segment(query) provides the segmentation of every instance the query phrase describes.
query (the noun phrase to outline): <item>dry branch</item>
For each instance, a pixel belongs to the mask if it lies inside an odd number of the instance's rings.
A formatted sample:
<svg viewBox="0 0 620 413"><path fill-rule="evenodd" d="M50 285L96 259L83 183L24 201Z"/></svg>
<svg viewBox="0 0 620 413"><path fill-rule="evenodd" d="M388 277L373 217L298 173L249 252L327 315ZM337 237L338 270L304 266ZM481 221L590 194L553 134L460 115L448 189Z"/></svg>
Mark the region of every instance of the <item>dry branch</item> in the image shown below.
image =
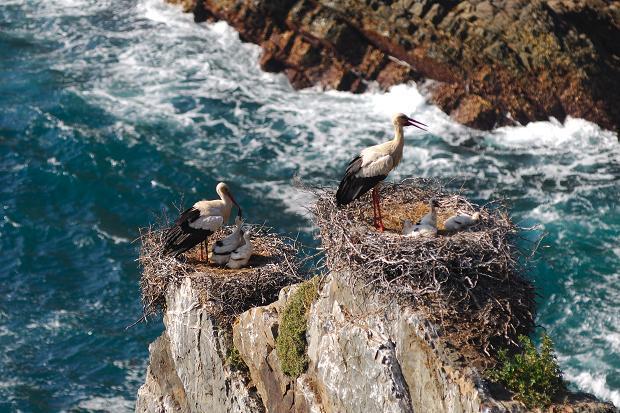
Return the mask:
<svg viewBox="0 0 620 413"><path fill-rule="evenodd" d="M297 244L292 240L270 232L266 227L253 226L251 240L255 250L248 267L237 270L211 265L200 261L197 247L178 259L163 254L164 230L151 227L142 230L140 239L142 244L139 259L142 270L141 285L144 319L166 309L165 295L170 287L178 286L184 278L191 278L194 288L198 290L201 303L221 325L229 324L236 315L252 307L268 304L276 299L282 287L301 281L299 273L300 263L297 257ZM210 237L209 244L230 234L233 228L227 227L221 229Z"/></svg>

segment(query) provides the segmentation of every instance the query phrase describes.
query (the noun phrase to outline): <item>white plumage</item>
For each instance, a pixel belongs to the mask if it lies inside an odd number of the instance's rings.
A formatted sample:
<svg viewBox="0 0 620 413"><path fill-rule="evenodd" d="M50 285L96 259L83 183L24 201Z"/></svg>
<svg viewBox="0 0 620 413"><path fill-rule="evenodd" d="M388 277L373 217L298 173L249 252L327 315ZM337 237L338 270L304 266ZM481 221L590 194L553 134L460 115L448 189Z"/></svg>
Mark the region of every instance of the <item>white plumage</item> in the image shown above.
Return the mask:
<svg viewBox="0 0 620 413"><path fill-rule="evenodd" d="M439 205L438 201L433 197L429 202L430 212L423 216L415 225L424 225L431 226L437 228L437 214L436 209Z"/></svg>
<svg viewBox="0 0 620 413"><path fill-rule="evenodd" d="M197 203L192 207L201 211L206 211L203 213L210 213L217 214L212 216L206 215L201 215L194 221L188 224L192 228L206 230L213 232L217 231L221 227L225 221L224 218L225 212L214 208L207 209L202 207ZM207 201L200 201L203 202L209 202Z"/></svg>
<svg viewBox="0 0 620 413"><path fill-rule="evenodd" d="M236 226L231 234L221 240L215 242L212 247L211 251L209 254L209 261L215 264L222 265L226 264L229 261L231 253L243 243L243 233L242 228L243 220L237 217L235 221Z"/></svg>
<svg viewBox="0 0 620 413"><path fill-rule="evenodd" d="M236 249L230 254L230 259L227 264L227 267L233 269L238 269L246 266L248 263L253 253L253 246L250 239L251 231L247 230L243 235L243 239L244 243Z"/></svg>
<svg viewBox="0 0 620 413"><path fill-rule="evenodd" d="M435 226L424 224L414 224L409 220L405 220L403 224L403 230L402 232L403 236L415 238L422 237L434 237L437 233L437 229Z"/></svg>
<svg viewBox="0 0 620 413"><path fill-rule="evenodd" d="M402 146L394 148L393 142L388 142L388 145L383 144L367 148L361 151L360 156L362 160L360 169L356 176L360 178L366 178L384 175L388 175L391 170L399 163L402 156ZM385 152L391 152L388 154Z"/></svg>
<svg viewBox="0 0 620 413"><path fill-rule="evenodd" d="M164 243L164 254L173 254L175 257L202 243L200 250L201 259L203 259L203 246L205 253L207 248L206 244L208 237L228 221L233 204L239 208L239 215L242 215L241 210L232 195L228 187L225 183L221 182L216 187L216 191L220 198L219 200L204 200L196 202L192 207L182 212L171 227L166 231Z"/></svg>
<svg viewBox="0 0 620 413"><path fill-rule="evenodd" d="M372 189L374 224L380 231L384 230L381 213L379 195L377 189L377 184L384 180L393 169L397 167L403 156L404 139L403 128L407 126L414 126L424 130L424 124L398 112L393 117L392 121L395 132L394 139L384 143L363 149L357 157L350 161L336 193L337 206L346 205L357 199Z"/></svg>
<svg viewBox="0 0 620 413"><path fill-rule="evenodd" d="M480 218L480 214L481 213L477 212L471 215L463 213L454 215L447 219L444 223L444 228L449 231L458 231L466 228L477 223Z"/></svg>
<svg viewBox="0 0 620 413"><path fill-rule="evenodd" d="M216 187L216 191L221 199L217 200L203 200L195 203L192 208L199 211L199 215L196 220L188 224L192 228L207 230L213 232L217 231L222 225L228 221L231 212L232 206L236 204L226 184L220 182Z"/></svg>

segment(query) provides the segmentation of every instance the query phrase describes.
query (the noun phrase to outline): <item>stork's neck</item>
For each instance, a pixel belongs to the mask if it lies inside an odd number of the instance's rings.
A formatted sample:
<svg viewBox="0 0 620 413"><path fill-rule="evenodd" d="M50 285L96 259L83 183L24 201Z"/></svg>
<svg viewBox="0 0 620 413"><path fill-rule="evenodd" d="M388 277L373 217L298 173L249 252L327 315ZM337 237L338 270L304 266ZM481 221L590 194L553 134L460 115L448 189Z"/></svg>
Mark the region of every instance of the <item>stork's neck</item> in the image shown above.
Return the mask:
<svg viewBox="0 0 620 413"><path fill-rule="evenodd" d="M394 127L395 131L395 135L393 140L392 141L397 148L402 148L404 144L404 135L403 128L400 124L395 124Z"/></svg>
<svg viewBox="0 0 620 413"><path fill-rule="evenodd" d="M227 223L229 219L233 203L232 200L228 194L224 191L219 188L216 188L216 191L220 198L223 202L224 204L223 213L224 223Z"/></svg>
<svg viewBox="0 0 620 413"><path fill-rule="evenodd" d="M216 187L216 191L222 201L224 201L226 205L232 205L232 201L228 195L222 190L218 187L217 189Z"/></svg>

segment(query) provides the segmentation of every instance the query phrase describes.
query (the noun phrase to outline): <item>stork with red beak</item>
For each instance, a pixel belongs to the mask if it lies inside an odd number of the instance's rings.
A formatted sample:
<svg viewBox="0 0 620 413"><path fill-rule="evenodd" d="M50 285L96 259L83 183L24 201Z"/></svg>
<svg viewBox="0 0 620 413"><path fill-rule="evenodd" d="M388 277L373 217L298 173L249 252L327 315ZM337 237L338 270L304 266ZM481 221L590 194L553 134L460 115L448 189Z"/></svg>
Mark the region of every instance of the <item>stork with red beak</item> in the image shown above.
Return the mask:
<svg viewBox="0 0 620 413"><path fill-rule="evenodd" d="M221 181L216 187L216 191L220 198L219 200L202 200L195 203L192 207L181 213L173 225L167 231L165 235L164 250L164 254L171 254L176 257L197 245L202 243L200 251L201 259L203 261L203 246L206 255L208 237L216 231L224 224L228 222L233 204L238 207L238 216L241 217L242 213L241 209L235 200L228 186Z"/></svg>
<svg viewBox="0 0 620 413"><path fill-rule="evenodd" d="M384 231L381 213L379 195L377 189L377 184L385 179L390 172L400 164L403 155L404 139L403 127L414 126L423 130L426 125L399 112L392 118L395 134L393 139L384 143L366 148L348 164L345 174L340 183L336 196L338 206L346 205L357 199L372 189L374 224L379 231Z"/></svg>

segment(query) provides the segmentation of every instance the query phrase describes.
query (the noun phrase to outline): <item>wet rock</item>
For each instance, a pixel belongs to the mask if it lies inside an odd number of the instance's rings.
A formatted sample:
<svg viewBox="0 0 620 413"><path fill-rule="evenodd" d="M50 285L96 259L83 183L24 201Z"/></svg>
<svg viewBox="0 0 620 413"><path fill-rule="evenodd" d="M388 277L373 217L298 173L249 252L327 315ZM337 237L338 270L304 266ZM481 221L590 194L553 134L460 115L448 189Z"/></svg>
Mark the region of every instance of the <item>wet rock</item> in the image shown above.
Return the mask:
<svg viewBox="0 0 620 413"><path fill-rule="evenodd" d="M193 10L197 20L209 18L224 19L238 30L242 39L262 45L264 52L260 65L268 71L285 71L294 87L301 88L319 84L327 88L363 92L367 81L377 81L382 88L405 82L424 78L452 84L461 89L467 87L483 100L490 103L498 114L509 113L521 123L555 117L561 120L567 115L589 119L608 129L617 130L620 124L620 98L616 91L620 77L620 39L620 9L615 2L607 0L537 0L417 1L291 0L169 0L183 5L185 10ZM291 38L304 38L306 50L282 47L274 33L289 33ZM473 123L482 128L510 124L511 120L502 114L492 123L488 110L483 116L485 120ZM493 82L472 80L480 68L493 67ZM451 101L445 95L432 100L446 103L442 108L448 113L460 104L460 96ZM458 118L468 119L473 101L470 97ZM387 62L389 55L409 65L408 71Z"/></svg>
<svg viewBox="0 0 620 413"><path fill-rule="evenodd" d="M202 2L201 0L166 0L168 3L180 5L182 8L183 12L187 13L189 12L193 12L198 2L200 1L200 2L202 6Z"/></svg>
<svg viewBox="0 0 620 413"><path fill-rule="evenodd" d="M472 95L468 95L461 100L456 110L451 112L451 116L455 121L474 128L481 129L492 129L498 121L498 117L496 112L490 102L477 95L473 94Z"/></svg>

